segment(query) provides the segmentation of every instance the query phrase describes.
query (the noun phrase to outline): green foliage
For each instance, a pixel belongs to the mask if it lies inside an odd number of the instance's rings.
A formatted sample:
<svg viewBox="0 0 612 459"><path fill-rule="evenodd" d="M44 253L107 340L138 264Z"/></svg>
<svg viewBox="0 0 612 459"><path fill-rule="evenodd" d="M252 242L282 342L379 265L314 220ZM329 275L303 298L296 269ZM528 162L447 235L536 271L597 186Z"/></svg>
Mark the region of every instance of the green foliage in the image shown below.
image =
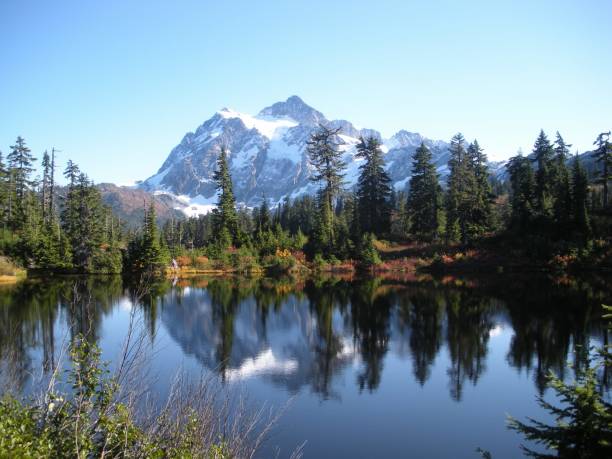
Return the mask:
<svg viewBox="0 0 612 459"><path fill-rule="evenodd" d="M118 224L109 209L103 205L99 191L71 160L64 172L69 184L63 199L59 199L55 185L55 150L44 152L42 160L42 178L40 182L32 179L35 159L23 139L19 136L8 157L8 165L4 165L0 153L0 220L3 225L0 236L0 253L14 258L21 264L29 268L63 271L118 273L122 268Z"/></svg>
<svg viewBox="0 0 612 459"><path fill-rule="evenodd" d="M597 175L597 182L601 184L603 188L602 201L602 205L603 209L607 209L609 204L609 183L612 179L612 142L610 142L611 131L600 133L594 143L597 147L594 153L594 155L601 168Z"/></svg>
<svg viewBox="0 0 612 459"><path fill-rule="evenodd" d="M546 219L552 217L553 203L552 193L553 191L553 161L554 149L543 130L541 130L533 148L533 161L536 165L535 180L535 199L536 209L539 217Z"/></svg>
<svg viewBox="0 0 612 459"><path fill-rule="evenodd" d="M509 428L520 433L528 440L544 446L555 454L540 453L523 445L522 448L526 455L538 458L595 458L612 457L612 405L604 397L605 390L598 374L600 368L612 366L610 347L606 346L598 350L598 356L595 361L588 355L589 349L581 349L583 365L576 366L576 379L569 384L550 371L547 385L553 389L561 405L556 406L539 397L538 404L555 417L555 424L551 425L529 418L528 423L521 422L511 417L508 422ZM609 321L611 316L605 313L604 318ZM606 313L610 311L610 307L604 306ZM609 322L607 334L611 331Z"/></svg>
<svg viewBox="0 0 612 459"><path fill-rule="evenodd" d="M313 133L307 143L307 150L309 157L309 161L315 171L311 178L311 180L317 183L323 183L322 199L327 201L331 209L333 206L333 200L339 193L343 184L344 170L346 165L341 158L343 153L339 150L335 139L341 128L331 129L323 125L319 125L318 129Z"/></svg>
<svg viewBox="0 0 612 459"><path fill-rule="evenodd" d="M441 205L442 191L438 182L438 178L430 150L422 143L420 147L416 150L413 160L412 173L407 201L407 213L410 219L410 232L416 239L424 241L434 241L438 236Z"/></svg>
<svg viewBox="0 0 612 459"><path fill-rule="evenodd" d="M612 413L610 404L604 400L600 392L596 368L590 367L579 371L575 382L567 384L551 372L548 384L555 392L562 406L555 406L545 401L542 397L537 399L540 406L551 413L556 418L556 424L552 426L529 418L529 423L523 423L513 418L509 419L509 427L525 436L527 440L543 445L547 448L556 451L556 454L541 454L524 446L522 448L528 456L540 458L556 457L569 458L597 458L610 457L612 453Z"/></svg>
<svg viewBox="0 0 612 459"><path fill-rule="evenodd" d="M470 242L478 233L476 224L473 218L473 213L476 203L477 180L472 159L465 148L465 140L462 134L458 133L451 139L449 167L450 173L448 180L448 188L446 198L446 212L447 216L446 229L446 237L449 242L458 241L465 243Z"/></svg>
<svg viewBox="0 0 612 459"><path fill-rule="evenodd" d="M370 267L382 263L378 252L374 244L374 236L370 233L365 233L362 237L359 247L359 256L358 258L361 264L365 267Z"/></svg>
<svg viewBox="0 0 612 459"><path fill-rule="evenodd" d="M359 168L360 172L357 187L357 193L359 220L361 230L379 235L386 234L390 230L391 207L390 196L391 198L390 178L386 171L380 140L374 137L366 139L362 137L357 145L357 157L365 160Z"/></svg>
<svg viewBox="0 0 612 459"><path fill-rule="evenodd" d="M145 213L143 223L140 234L133 238L129 243L126 257L125 266L136 272L159 272L169 265L170 261L170 254L165 242L160 236L158 232L155 207L152 202Z"/></svg>
<svg viewBox="0 0 612 459"><path fill-rule="evenodd" d="M239 231L238 221L231 177L227 161L227 152L225 148L221 148L217 163L217 169L214 175L214 179L216 183L219 199L216 207L213 212L214 218L214 226L217 237L225 247L228 247L227 242L231 241L229 245L234 244L239 244L242 236Z"/></svg>
<svg viewBox="0 0 612 459"><path fill-rule="evenodd" d="M66 375L66 383L70 389L63 392L52 390L46 393L42 401L25 403L9 396L0 399L0 457L49 458L74 457L82 458L101 457L183 458L190 457L231 458L229 446L222 440L203 449L202 441L198 437L198 425L200 421L196 413L192 412L184 426L175 434L157 435L143 428L136 422L133 408L119 399L119 386L116 378L111 376L106 365L100 362L100 349L79 335L69 348L72 364ZM161 427L174 421L161 416L152 423Z"/></svg>

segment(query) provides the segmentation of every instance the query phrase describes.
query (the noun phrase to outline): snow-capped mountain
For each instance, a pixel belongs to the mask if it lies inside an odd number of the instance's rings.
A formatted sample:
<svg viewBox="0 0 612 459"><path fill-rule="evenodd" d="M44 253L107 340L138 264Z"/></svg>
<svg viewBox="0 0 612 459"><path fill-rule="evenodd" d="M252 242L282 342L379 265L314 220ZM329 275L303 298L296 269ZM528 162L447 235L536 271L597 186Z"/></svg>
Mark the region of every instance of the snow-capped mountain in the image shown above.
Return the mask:
<svg viewBox="0 0 612 459"><path fill-rule="evenodd" d="M448 142L428 139L419 134L401 130L388 139L383 139L380 133L372 129L359 129L346 120L329 120L320 112L309 106L296 96L292 96L283 102L278 102L262 110L254 116L224 108L216 113L193 132L188 133L172 151L157 173L140 184L141 188L159 194L170 193L185 204L184 212L188 214L204 213L214 206L216 199L213 176L220 147L225 146L228 150L229 162L236 200L249 206L259 204L264 195L273 202L278 202L286 196L295 197L316 192L316 185L309 180L311 172L305 147L310 134L320 124L342 129L337 139L347 164L346 177L347 187L355 185L358 176L360 159L355 157L356 147L360 136L375 136L382 139L388 170L394 187L398 190L404 189L409 180L413 154L422 141L432 151L435 163L442 178L447 176ZM492 172L503 166L492 163Z"/></svg>

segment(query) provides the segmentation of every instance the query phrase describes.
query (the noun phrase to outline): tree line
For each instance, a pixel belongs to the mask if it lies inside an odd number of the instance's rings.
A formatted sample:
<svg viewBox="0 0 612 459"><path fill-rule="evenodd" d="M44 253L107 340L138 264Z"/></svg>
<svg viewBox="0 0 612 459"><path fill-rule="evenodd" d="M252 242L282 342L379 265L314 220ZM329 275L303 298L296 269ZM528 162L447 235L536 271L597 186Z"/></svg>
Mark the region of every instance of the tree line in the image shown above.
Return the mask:
<svg viewBox="0 0 612 459"><path fill-rule="evenodd" d="M122 236L121 223L113 214L110 208L104 204L98 189L88 177L75 163L69 160L63 173L68 185L60 188L56 184L56 150L45 151L41 161L42 177L33 177L36 159L22 137L18 137L5 159L0 151L0 251L28 268L46 269L89 273L98 272L121 272L122 262L121 242Z"/></svg>
<svg viewBox="0 0 612 459"><path fill-rule="evenodd" d="M353 258L369 265L380 261L373 244L374 239L410 240L425 243L473 245L486 235L497 234L525 245L528 240L545 253L573 249L588 250L593 237L605 237L608 226L593 224L593 220L610 212L607 189L612 161L612 149L609 132L598 136L594 153L600 172L591 183L578 155L571 157L569 146L558 132L553 142L541 131L529 156L520 153L509 160L507 168L508 181L503 183L491 176L486 155L476 139L469 144L460 132L450 140L447 183L442 182L429 148L423 142L412 157L412 172L406 192L392 189L380 140L375 137L361 138L355 149L360 160L358 181L354 189L348 189L344 180L346 169L337 129L320 125L307 142L306 148L312 172L311 179L318 187L317 195L283 199L273 207L263 195L261 205L251 210L236 206L228 163L228 151L221 147L215 175L219 199L217 207L211 214L185 220L170 220L162 227L161 238L173 255L184 249L201 249L212 258L220 257L230 248L261 258L272 255L278 250L303 250L310 259L331 262Z"/></svg>
<svg viewBox="0 0 612 459"><path fill-rule="evenodd" d="M44 152L41 163L42 177L33 178L35 157L20 136L12 147L6 165L0 152L0 250L28 267L85 272L108 272L156 270L169 265L172 259L186 254L216 261L218 266L232 265L246 269L260 265L292 265L298 253L317 263L332 263L353 259L367 266L381 262L374 240L412 241L422 244L477 244L484 236L501 235L509 241L518 241L528 250L548 254L572 250L590 251L595 238L605 238L608 230L610 209L608 188L612 171L612 145L609 132L597 136L593 153L599 171L590 181L578 155L571 159L570 147L558 132L553 143L541 130L530 155L517 154L508 161L506 183L491 176L486 155L476 139L469 144L459 132L450 141L447 179L442 181L429 148L423 142L412 157L412 173L406 190L393 190L380 139L376 137L360 138L356 148L356 156L360 162L358 181L351 190L345 182L346 166L338 129L321 125L313 132L306 145L312 180L318 191L314 196L287 197L273 206L264 195L260 205L252 209L236 205L226 148L220 148L214 177L218 193L217 207L210 214L184 219L170 219L159 225L153 202L145 209L142 226L135 231L126 228L102 201L99 191L75 163L69 160L63 173L68 184L62 188L55 185L56 151Z"/></svg>

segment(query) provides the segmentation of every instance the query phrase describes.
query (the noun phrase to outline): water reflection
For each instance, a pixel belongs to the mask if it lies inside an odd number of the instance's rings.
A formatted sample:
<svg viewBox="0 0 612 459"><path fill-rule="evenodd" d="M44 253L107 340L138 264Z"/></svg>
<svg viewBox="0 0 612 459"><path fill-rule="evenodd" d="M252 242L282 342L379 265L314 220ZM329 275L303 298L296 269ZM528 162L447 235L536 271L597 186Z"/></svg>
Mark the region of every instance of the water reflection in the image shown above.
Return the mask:
<svg viewBox="0 0 612 459"><path fill-rule="evenodd" d="M240 279L236 278L198 279L156 283L143 298L137 289L116 277L36 279L0 289L0 350L2 382L22 391L34 371L48 371L57 362L58 330L64 330L70 338L81 332L94 342L100 341L100 330L106 318L123 305L135 305L142 316L151 341L155 342L159 327L179 346L184 356L193 356L203 367L217 372L228 382L256 377L293 394L305 388L323 399L342 399L343 388L337 385L347 368L355 368L350 374L359 392L376 392L384 378L386 360L390 353L411 363L414 380L422 387L428 383L436 360L442 352L448 356L447 383L449 396L457 402L462 399L466 384L476 385L486 372L491 337L506 329L513 331L507 354L507 365L531 375L539 392L544 391L546 374L550 369L561 375L567 371L566 362L575 349L588 347L593 338L604 339L600 304L611 299L605 278L588 281L564 279L555 283L545 279L506 280L502 283L482 282L480 287L459 282L435 281L405 283L381 278L356 281L333 278L302 281L291 279Z"/></svg>

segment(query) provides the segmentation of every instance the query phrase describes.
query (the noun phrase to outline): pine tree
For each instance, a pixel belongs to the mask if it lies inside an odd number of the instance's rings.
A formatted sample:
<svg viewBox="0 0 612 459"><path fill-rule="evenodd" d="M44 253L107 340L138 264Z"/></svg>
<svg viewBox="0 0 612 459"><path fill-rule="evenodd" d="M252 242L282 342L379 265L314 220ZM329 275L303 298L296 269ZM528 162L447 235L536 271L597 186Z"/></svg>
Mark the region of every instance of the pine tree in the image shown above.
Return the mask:
<svg viewBox="0 0 612 459"><path fill-rule="evenodd" d="M448 180L448 189L446 199L447 218L446 229L446 236L449 241L461 240L464 245L473 238L473 211L475 202L476 176L469 156L465 148L465 138L459 133L451 139L449 164L450 174Z"/></svg>
<svg viewBox="0 0 612 459"><path fill-rule="evenodd" d="M164 267L168 262L168 256L167 252L160 241L157 225L156 209L152 200L144 216L143 227L142 256L145 271L156 271Z"/></svg>
<svg viewBox="0 0 612 459"><path fill-rule="evenodd" d="M380 235L388 232L390 228L391 206L391 189L389 185L391 180L384 168L384 160L380 142L376 137L362 138L357 146L357 157L364 159L364 163L359 167L360 171L357 188L358 208L360 224L362 231Z"/></svg>
<svg viewBox="0 0 612 459"><path fill-rule="evenodd" d="M588 211L588 197L589 193L588 186L588 179L586 173L579 160L578 155L575 156L572 171L572 198L573 222L575 231L579 233L585 240L590 233L590 225Z"/></svg>
<svg viewBox="0 0 612 459"><path fill-rule="evenodd" d="M561 402L560 405L553 405L540 396L537 400L538 404L554 418L554 424L550 425L529 417L525 424L512 417L508 419L508 427L520 433L531 442L544 446L548 451L542 452L533 450L523 445L520 446L525 455L536 458L597 458L612 457L612 405L606 396L607 382L605 375L612 362L609 345L605 344L596 350L596 358L589 355L592 350L587 341L586 346L579 346L575 360L583 363L575 366L575 379L568 384L562 378L549 371L547 385L554 391L555 399ZM608 327L604 332L606 337L612 328L608 321ZM612 308L604 305L604 310L609 313ZM610 314L604 314L604 319L610 319ZM602 369L604 377L600 378Z"/></svg>
<svg viewBox="0 0 612 459"><path fill-rule="evenodd" d="M367 232L363 234L363 235L359 245L359 251L358 258L361 263L363 267L371 267L380 263L381 261L379 254L374 245L374 238L372 234Z"/></svg>
<svg viewBox="0 0 612 459"><path fill-rule="evenodd" d="M476 185L475 192L474 201L471 218L472 234L474 236L479 235L489 230L491 226L493 193L490 181L486 154L475 139L468 147L468 153L471 163L471 167L474 172Z"/></svg>
<svg viewBox="0 0 612 459"><path fill-rule="evenodd" d="M230 243L236 244L239 240L239 233L235 199L233 193L233 187L230 173L227 161L227 150L222 146L217 162L217 169L214 174L214 178L219 196L218 200L217 207L213 212L215 224L215 229L216 239L227 241L228 237L225 237L225 233L229 234ZM222 232L224 237L221 238Z"/></svg>
<svg viewBox="0 0 612 459"><path fill-rule="evenodd" d="M312 244L314 253L329 255L333 254L334 230L334 222L333 213L329 201L322 191L319 195L318 211L316 214L314 223Z"/></svg>
<svg viewBox="0 0 612 459"><path fill-rule="evenodd" d="M72 160L68 160L67 165L64 171L63 175L68 181L68 187L73 189L76 185L80 174L80 170L77 164L75 164Z"/></svg>
<svg viewBox="0 0 612 459"><path fill-rule="evenodd" d="M333 209L333 200L339 193L343 184L344 170L346 165L342 159L342 153L339 149L334 139L336 135L340 132L340 128L331 129L319 124L318 129L313 133L307 143L307 151L309 155L309 161L315 171L310 180L316 182L324 182L323 191L323 196L328 202L331 209Z"/></svg>
<svg viewBox="0 0 612 459"><path fill-rule="evenodd" d="M61 220L63 231L73 248L73 242L77 240L80 229L80 212L79 197L77 187L78 179L81 173L77 165L69 160L66 168L63 174L68 181L68 189L63 203L61 215Z"/></svg>
<svg viewBox="0 0 612 459"><path fill-rule="evenodd" d="M530 160L520 153L510 159L507 166L512 190L510 199L511 201L511 225L520 230L524 230L528 228L534 217L536 205L536 186L535 177Z"/></svg>
<svg viewBox="0 0 612 459"><path fill-rule="evenodd" d="M441 189L439 184L435 166L433 163L431 151L422 142L418 149L417 149L413 158L412 173L409 184L409 189L407 201L407 212L410 219L410 231L417 239L425 241L430 241L438 238L439 220L439 216L441 205Z"/></svg>
<svg viewBox="0 0 612 459"><path fill-rule="evenodd" d="M597 147L594 153L597 162L601 164L601 170L598 175L598 183L602 184L603 188L603 208L607 209L609 202L609 183L612 179L612 143L610 140L611 132L610 131L599 134L599 135L594 143Z"/></svg>
<svg viewBox="0 0 612 459"><path fill-rule="evenodd" d="M318 129L312 133L310 138L307 142L307 149L310 164L314 170L310 180L322 184L318 199L319 214L316 221L317 226L315 239L323 246L330 246L334 238L334 200L341 191L343 184L344 170L346 165L341 158L342 154L334 140L341 128L331 129L319 124Z"/></svg>
<svg viewBox="0 0 612 459"><path fill-rule="evenodd" d="M8 213L9 191L9 181L8 172L4 160L2 152L0 150L0 222L6 225Z"/></svg>
<svg viewBox="0 0 612 459"><path fill-rule="evenodd" d="M262 203L258 211L257 216L257 227L259 231L263 231L268 230L271 226L271 222L270 211L268 205L267 199L264 194L262 197Z"/></svg>
<svg viewBox="0 0 612 459"><path fill-rule="evenodd" d="M557 132L554 148L555 156L553 162L552 184L554 197L554 220L557 225L558 231L562 234L568 229L571 218L571 197L570 175L566 164L568 159L570 144L566 144L559 132Z"/></svg>
<svg viewBox="0 0 612 459"><path fill-rule="evenodd" d="M50 156L46 150L45 150L41 164L43 169L43 173L41 185L41 203L43 223L48 224L52 215L52 199L53 187L52 183L54 179L53 167L54 167Z"/></svg>
<svg viewBox="0 0 612 459"><path fill-rule="evenodd" d="M12 204L10 207L10 219L14 216L21 222L24 218L24 201L26 193L35 183L29 178L33 170L33 164L35 160L30 150L26 145L25 140L19 136L16 141L15 145L11 146L11 151L7 157L9 168L9 172L11 179L12 188L11 192L14 193L15 200L14 205L14 213Z"/></svg>
<svg viewBox="0 0 612 459"><path fill-rule="evenodd" d="M552 166L554 151L550 141L542 129L534 145L533 152L533 160L536 164L537 168L535 175L536 186L535 190L537 209L540 215L545 218L550 218L552 215L553 204L552 197Z"/></svg>

